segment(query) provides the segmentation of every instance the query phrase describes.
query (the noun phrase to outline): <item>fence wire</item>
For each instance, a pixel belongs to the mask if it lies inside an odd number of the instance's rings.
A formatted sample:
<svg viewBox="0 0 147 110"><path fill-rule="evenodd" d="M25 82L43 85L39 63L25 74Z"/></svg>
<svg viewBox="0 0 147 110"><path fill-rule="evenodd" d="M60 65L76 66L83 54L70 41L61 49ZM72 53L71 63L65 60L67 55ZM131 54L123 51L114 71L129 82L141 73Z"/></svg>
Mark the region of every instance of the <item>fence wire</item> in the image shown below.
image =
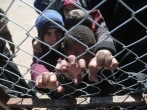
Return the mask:
<svg viewBox="0 0 147 110"><path fill-rule="evenodd" d="M65 80L63 75L61 78L60 84L66 88L64 94L60 94L58 97L59 99L81 97L85 98L90 97L95 97L125 95L141 95L144 91L146 94L147 76L147 24L147 0L136 0L132 1L122 0L116 0L112 1L106 0L102 0L100 1L92 1L96 3L92 5L90 11L74 3L74 5L83 10L88 14L92 11L96 9L100 9L108 27L109 31L105 29L109 34L111 34L116 46L117 52L115 56L119 63L118 68L111 73L110 71L103 69L97 74L98 82L93 82L87 81L87 77L90 71L87 68L83 79L79 85L74 85L73 81ZM0 65L0 86L10 97L21 98L34 98L42 96L46 96L49 98L50 94L54 94L56 91L56 89L47 89L43 90L35 87L34 82L30 77L31 76L30 72L32 71L30 67L33 58L45 64L54 68L56 65L51 64L47 62L42 61L41 58L37 58L33 55L32 48L32 40L35 39L40 43L47 45L36 38L37 34L34 22L38 15L37 12L43 14L37 9L33 7L33 1L27 0L0 0L1 8L3 8L4 12L2 10L0 13L0 57L1 60ZM130 105L126 105L122 106L118 105L114 106L106 106L90 107L92 108L86 106L71 108L73 110L105 110L114 110L118 109L123 110L147 110L147 105L138 105L133 103ZM26 10L30 10L34 15L33 19L29 19L29 16L26 11L21 9L23 6ZM69 30L62 27L62 29L66 31L65 36L76 27L82 23L82 21ZM67 58L66 55L56 50L51 46L48 45L48 47L64 57ZM90 50L92 49L87 47L86 51L77 57L79 57L86 54L87 52L96 55ZM98 26L101 28L104 28L87 16L85 19L89 19ZM47 6L46 10L51 7L57 0L53 0L51 4ZM60 107L56 110L66 110L69 108L60 108ZM33 22L28 25L24 23L29 21ZM65 37L55 44L56 45L62 41ZM20 17L23 13L27 17ZM24 45L29 49L24 49L22 45ZM18 37L16 36L20 36L19 41L17 41ZM95 44L92 48L98 45L99 44ZM29 62L25 63L29 58ZM40 96L36 96L39 92ZM85 45L79 41L80 44ZM50 54L50 51L47 53L45 54ZM27 43L28 39L30 44ZM14 28L9 28L13 26Z"/></svg>

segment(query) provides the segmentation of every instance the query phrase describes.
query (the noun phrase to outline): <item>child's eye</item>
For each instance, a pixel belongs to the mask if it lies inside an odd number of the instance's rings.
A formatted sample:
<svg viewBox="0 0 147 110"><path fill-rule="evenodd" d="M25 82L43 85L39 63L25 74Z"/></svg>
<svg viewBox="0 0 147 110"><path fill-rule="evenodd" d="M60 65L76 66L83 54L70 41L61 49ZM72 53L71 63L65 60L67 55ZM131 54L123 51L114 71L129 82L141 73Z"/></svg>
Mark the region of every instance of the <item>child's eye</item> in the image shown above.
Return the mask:
<svg viewBox="0 0 147 110"><path fill-rule="evenodd" d="M49 36L52 34L49 32L44 33Z"/></svg>

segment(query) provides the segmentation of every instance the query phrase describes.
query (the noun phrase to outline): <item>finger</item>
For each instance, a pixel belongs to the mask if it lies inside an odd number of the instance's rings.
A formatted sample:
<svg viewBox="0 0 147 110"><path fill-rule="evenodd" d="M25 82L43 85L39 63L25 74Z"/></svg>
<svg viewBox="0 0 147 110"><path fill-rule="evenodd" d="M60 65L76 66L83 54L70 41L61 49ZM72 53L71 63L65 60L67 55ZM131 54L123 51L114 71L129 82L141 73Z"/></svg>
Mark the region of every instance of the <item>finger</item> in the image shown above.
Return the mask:
<svg viewBox="0 0 147 110"><path fill-rule="evenodd" d="M38 78L38 86L36 87L41 88L45 88L45 84L43 84L42 79L42 77Z"/></svg>
<svg viewBox="0 0 147 110"><path fill-rule="evenodd" d="M73 80L75 85L79 84L80 82L81 81L77 78Z"/></svg>
<svg viewBox="0 0 147 110"><path fill-rule="evenodd" d="M114 57L112 60L112 64L110 65L110 69L111 71L115 70L118 66L118 62Z"/></svg>
<svg viewBox="0 0 147 110"><path fill-rule="evenodd" d="M93 81L98 82L98 80L96 76L98 72L102 69L102 67L98 67L97 64L96 57L94 57L90 62L88 66L89 70L89 76L88 77L90 81Z"/></svg>
<svg viewBox="0 0 147 110"><path fill-rule="evenodd" d="M80 59L78 62L78 65L80 69L84 72L85 72L86 65L86 61L84 59Z"/></svg>
<svg viewBox="0 0 147 110"><path fill-rule="evenodd" d="M75 73L77 73L75 78L74 81L75 84L79 84L83 78L84 72L85 74L86 63L84 59L80 59L78 62L79 67L76 69L80 69Z"/></svg>
<svg viewBox="0 0 147 110"><path fill-rule="evenodd" d="M49 83L49 72L44 72L42 75L42 80L43 78L42 83L47 84Z"/></svg>
<svg viewBox="0 0 147 110"><path fill-rule="evenodd" d="M70 65L74 65L77 64L76 56L72 55L68 56L67 60L68 58L68 62Z"/></svg>
<svg viewBox="0 0 147 110"><path fill-rule="evenodd" d="M58 83L57 76L52 72L50 72L49 79L49 84L48 84L52 90L53 89L54 89L58 87L59 86Z"/></svg>
<svg viewBox="0 0 147 110"><path fill-rule="evenodd" d="M63 86L59 86L57 89L58 94L59 93L63 93L64 91L64 87Z"/></svg>
<svg viewBox="0 0 147 110"><path fill-rule="evenodd" d="M49 85L48 85L50 89L57 89L57 93L58 92L60 93L64 91L64 89L58 82L58 80L56 74L55 74L52 72L50 72L49 81Z"/></svg>
<svg viewBox="0 0 147 110"><path fill-rule="evenodd" d="M69 65L67 61L65 64L65 61L62 65L61 63L61 73L65 75L67 79L68 77L69 80L73 78L71 72L70 73L71 70Z"/></svg>
<svg viewBox="0 0 147 110"><path fill-rule="evenodd" d="M105 63L105 55L103 51L99 51L98 53L97 51L96 57L97 65L103 67L104 67Z"/></svg>
<svg viewBox="0 0 147 110"><path fill-rule="evenodd" d="M78 62L79 68L78 66L79 72L76 73L80 74L78 76L80 75L81 79L82 78L86 70L85 67L86 69L86 61L84 59L80 59Z"/></svg>
<svg viewBox="0 0 147 110"><path fill-rule="evenodd" d="M61 69L62 73L67 73L67 67L69 67L69 63L65 60L62 60L61 63Z"/></svg>
<svg viewBox="0 0 147 110"><path fill-rule="evenodd" d="M84 73L83 72L77 76L74 80L74 83L75 85L79 84L82 80L83 79L83 75Z"/></svg>
<svg viewBox="0 0 147 110"><path fill-rule="evenodd" d="M73 79L77 77L78 73L79 70L78 70L77 66L78 67L77 60L76 60L76 57L74 55L69 55L67 59L68 59L69 66L67 67L68 70L67 72L67 75L66 76L69 77L70 79ZM78 70L78 71L77 70Z"/></svg>
<svg viewBox="0 0 147 110"><path fill-rule="evenodd" d="M84 59L80 59L77 64L79 66L72 66L74 65L71 66L70 64L69 73L71 73L71 75L72 75L74 79L80 79L76 77L80 76L78 75L82 76L85 71L86 65L86 63Z"/></svg>
<svg viewBox="0 0 147 110"><path fill-rule="evenodd" d="M62 73L61 67L61 63L57 63L55 69L55 70L58 74Z"/></svg>
<svg viewBox="0 0 147 110"><path fill-rule="evenodd" d="M112 62L112 60L113 58L111 53L107 53L105 57L105 63L104 67L106 68L110 68L110 66Z"/></svg>
<svg viewBox="0 0 147 110"><path fill-rule="evenodd" d="M97 74L98 71L99 73L101 66L100 68L97 64L96 57L94 57L90 62L88 66L91 76L93 74Z"/></svg>
<svg viewBox="0 0 147 110"><path fill-rule="evenodd" d="M40 80L42 76L39 75L36 79L35 84L36 87L40 88L40 84L39 80Z"/></svg>

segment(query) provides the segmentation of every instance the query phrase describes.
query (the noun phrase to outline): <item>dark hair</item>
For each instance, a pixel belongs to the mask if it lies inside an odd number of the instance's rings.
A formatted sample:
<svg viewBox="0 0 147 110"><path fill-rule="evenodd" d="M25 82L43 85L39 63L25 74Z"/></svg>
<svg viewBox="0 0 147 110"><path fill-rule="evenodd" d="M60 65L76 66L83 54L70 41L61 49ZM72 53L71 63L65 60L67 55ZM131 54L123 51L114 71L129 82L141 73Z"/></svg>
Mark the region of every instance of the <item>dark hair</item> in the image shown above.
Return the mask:
<svg viewBox="0 0 147 110"><path fill-rule="evenodd" d="M66 15L65 20L65 28L68 29L69 29L78 23L83 19L86 17L86 12L82 11L84 10L79 9L76 9L72 10ZM92 22L88 19L86 19L80 24L83 25L84 25L90 28L91 30L92 26Z"/></svg>
<svg viewBox="0 0 147 110"><path fill-rule="evenodd" d="M72 38L73 37L83 43L87 45L89 47L93 46L96 42L95 36L92 30L89 28L83 25L79 25L76 27L66 35L64 39L63 44L65 50L71 49L70 46L70 45L74 45L76 41L77 44L77 41ZM70 37L71 35L72 37Z"/></svg>

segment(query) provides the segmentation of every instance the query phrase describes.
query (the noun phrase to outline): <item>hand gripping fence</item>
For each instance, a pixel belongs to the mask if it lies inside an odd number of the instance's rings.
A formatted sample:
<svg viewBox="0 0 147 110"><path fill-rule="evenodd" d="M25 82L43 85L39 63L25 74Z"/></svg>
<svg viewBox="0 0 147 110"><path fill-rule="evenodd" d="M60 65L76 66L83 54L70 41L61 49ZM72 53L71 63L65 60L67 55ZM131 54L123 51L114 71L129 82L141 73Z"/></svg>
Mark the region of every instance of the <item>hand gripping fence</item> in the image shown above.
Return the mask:
<svg viewBox="0 0 147 110"><path fill-rule="evenodd" d="M50 110L104 110L102 109L111 110L147 110L146 102L147 102L146 96L147 88L146 90L147 82L147 0L134 0L133 2L128 0L113 0L115 1L107 0L96 1L98 0L89 1L92 3L83 3L87 0L79 0L77 1L84 4L79 5L70 0L68 1L86 13L86 17L69 29L66 29L53 21L49 19L52 22L59 26L63 30L65 31L65 35L61 39L51 46L41 41L37 37L37 31L35 27L35 21L39 14L43 16L44 11L51 8L55 8L55 4L60 1L56 0L42 0L42 3L49 3L43 12L34 7L33 0L0 0L1 7L0 18L0 88L0 109L2 110L33 109L38 108L38 110L42 108ZM50 95L55 93L57 89L40 89L35 86L35 81L31 79L31 72L35 72L31 67L32 59L35 59L37 63L40 62L54 69L56 65L46 62L42 60L45 56L53 51L62 56L66 59L67 55L53 48L55 46L61 43L65 38L67 34L75 41L79 43L85 47L85 52L84 52L76 57L79 58L87 53L94 55L96 54L91 50L106 40L112 38L116 47L116 53L114 56L119 62L117 69L112 72L105 69L103 69L97 74L98 82L93 82L87 81L86 77L89 75L89 69L85 67L85 72L83 76L86 80L82 80L79 85L74 85L73 80L66 79L66 75L64 76L61 75L59 83L61 85L67 90L57 98L51 98ZM70 32L79 25L83 23L85 19L89 20L93 23L100 29L105 31L111 35L89 48L89 47L80 41L69 35ZM33 54L32 39L38 42L41 44L45 45L51 50L46 53L38 58ZM90 13L96 9L100 10L104 18L107 25L108 30L94 20L90 17ZM58 73L55 71L53 72L57 75Z"/></svg>

